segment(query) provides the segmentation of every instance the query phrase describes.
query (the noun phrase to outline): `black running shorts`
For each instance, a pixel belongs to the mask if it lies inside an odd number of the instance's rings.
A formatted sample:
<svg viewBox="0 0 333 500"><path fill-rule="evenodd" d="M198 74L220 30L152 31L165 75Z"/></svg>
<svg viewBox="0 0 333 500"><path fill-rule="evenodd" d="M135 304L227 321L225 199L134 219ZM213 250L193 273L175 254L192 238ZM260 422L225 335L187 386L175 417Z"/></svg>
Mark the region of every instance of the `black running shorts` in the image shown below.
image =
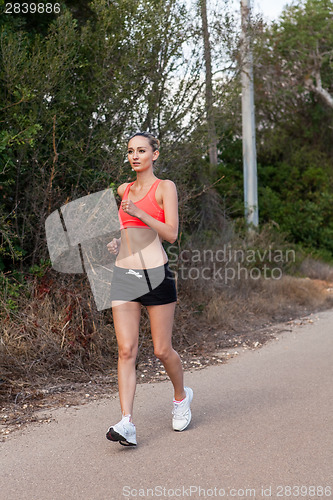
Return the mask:
<svg viewBox="0 0 333 500"><path fill-rule="evenodd" d="M177 301L177 295L175 281L173 273L169 268L168 261L163 265L155 268L145 269L122 268L117 266L114 267L111 285L111 300L120 300L140 302L143 306L152 305L161 305Z"/></svg>

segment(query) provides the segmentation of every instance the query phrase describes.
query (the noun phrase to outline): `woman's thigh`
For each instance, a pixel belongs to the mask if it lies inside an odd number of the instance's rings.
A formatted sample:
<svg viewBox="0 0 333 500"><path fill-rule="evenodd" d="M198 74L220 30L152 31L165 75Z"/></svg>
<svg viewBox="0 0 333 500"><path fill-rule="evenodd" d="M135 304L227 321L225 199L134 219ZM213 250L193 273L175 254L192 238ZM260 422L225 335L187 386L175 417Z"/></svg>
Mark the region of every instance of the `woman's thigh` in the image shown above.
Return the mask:
<svg viewBox="0 0 333 500"><path fill-rule="evenodd" d="M137 348L139 333L141 310L141 305L139 302L123 301L112 301L112 309L113 319L118 345L121 348Z"/></svg>
<svg viewBox="0 0 333 500"><path fill-rule="evenodd" d="M167 304L146 306L147 308L150 320L152 338L154 345L155 350L159 351L170 348L172 345L172 331L173 327L174 317L176 302L172 302Z"/></svg>

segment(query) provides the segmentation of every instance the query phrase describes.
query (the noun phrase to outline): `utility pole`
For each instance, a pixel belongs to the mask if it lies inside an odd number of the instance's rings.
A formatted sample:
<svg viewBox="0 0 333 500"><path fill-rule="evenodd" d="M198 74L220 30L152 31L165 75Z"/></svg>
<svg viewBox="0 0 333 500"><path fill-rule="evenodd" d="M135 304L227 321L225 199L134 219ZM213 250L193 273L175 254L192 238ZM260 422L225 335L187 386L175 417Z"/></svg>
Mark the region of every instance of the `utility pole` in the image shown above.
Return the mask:
<svg viewBox="0 0 333 500"><path fill-rule="evenodd" d="M250 230L252 224L256 229L259 223L257 185L257 170L256 147L255 119L254 106L253 65L252 54L250 44L250 0L241 0L241 13L242 25L241 48L241 64L242 86L242 124L243 146L243 161L245 218Z"/></svg>

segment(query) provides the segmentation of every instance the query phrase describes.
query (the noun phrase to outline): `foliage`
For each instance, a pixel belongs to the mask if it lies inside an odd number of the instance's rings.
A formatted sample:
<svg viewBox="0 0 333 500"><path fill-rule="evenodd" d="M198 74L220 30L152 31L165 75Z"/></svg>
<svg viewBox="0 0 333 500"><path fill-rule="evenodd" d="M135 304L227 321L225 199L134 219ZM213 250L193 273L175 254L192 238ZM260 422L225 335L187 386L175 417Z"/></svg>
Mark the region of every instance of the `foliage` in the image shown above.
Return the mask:
<svg viewBox="0 0 333 500"><path fill-rule="evenodd" d="M190 37L187 13L182 3L175 0L123 0L111 3L105 0L95 0L88 5L85 1L86 13L78 18L73 2L62 3L61 14L55 18L46 18L42 24L34 25L31 18L11 17L1 23L0 83L1 114L0 149L1 170L0 178L3 212L8 224L16 229L11 236L4 227L3 267L12 265L8 257L13 253L14 243L21 252L21 265L28 266L47 256L44 228L45 219L54 210L69 200L128 180L128 166L123 167L126 137L138 129L151 130L159 136L165 149L165 173L176 167L168 159L168 149L175 151L174 144L180 149L179 138L187 133L182 127L183 119L191 115L193 103L201 89L198 75L201 65L195 51L185 58L183 50Z"/></svg>
<svg viewBox="0 0 333 500"><path fill-rule="evenodd" d="M325 255L333 255L333 214L332 210L333 174L333 155L332 128L333 110L328 101L333 94L332 79L333 32L332 3L325 0L308 0L286 8L278 21L268 26L259 23L254 31L255 93L257 134L258 190L260 226L273 221L291 242L302 244L307 249L321 249ZM218 173L226 176L219 189L232 215L240 218L243 212L243 178L241 130L241 113L236 79L233 93L229 93L227 102L222 103L219 108L220 164ZM321 83L328 96L326 101L317 90L318 71Z"/></svg>
<svg viewBox="0 0 333 500"><path fill-rule="evenodd" d="M68 201L109 186L113 188L132 177L124 160L124 149L128 135L141 128L157 133L162 142L161 155L155 171L157 175L173 178L177 185L180 202L181 232L192 232L194 227L207 231L220 231L224 220L241 218L243 213L243 185L239 72L237 68L239 36L236 19L227 8L210 14L210 29L213 49L215 117L218 136L219 163L215 178L210 178L207 150L208 141L205 121L202 48L201 35L195 9L188 9L182 0L120 0L116 2L97 0L81 2L79 11L75 1L61 1L61 14L40 19L27 16L1 16L0 71L1 126L0 135L0 218L2 237L0 264L3 270L33 266L48 256L44 231L45 218L54 210ZM331 137L332 109L318 92L318 76L328 95L332 95L332 6L328 0L307 0L286 8L280 19L270 27L256 21L253 32L254 42L260 224L273 221L295 242L332 253L332 163L333 145ZM212 194L199 196L201 188L222 178Z"/></svg>
<svg viewBox="0 0 333 500"><path fill-rule="evenodd" d="M333 121L333 110L313 86L309 85L309 79L315 80L317 70L328 94L332 92L332 68L331 60L333 53L331 2L324 0L308 0L299 4L286 8L279 21L269 28L264 35L264 42L260 48L262 57L257 72L258 81L257 92L259 131L259 145L258 152L259 164L261 220L275 220L288 235L291 240L302 243L308 248L324 248L333 253L333 222L332 201L333 175L332 162L333 150L329 123Z"/></svg>

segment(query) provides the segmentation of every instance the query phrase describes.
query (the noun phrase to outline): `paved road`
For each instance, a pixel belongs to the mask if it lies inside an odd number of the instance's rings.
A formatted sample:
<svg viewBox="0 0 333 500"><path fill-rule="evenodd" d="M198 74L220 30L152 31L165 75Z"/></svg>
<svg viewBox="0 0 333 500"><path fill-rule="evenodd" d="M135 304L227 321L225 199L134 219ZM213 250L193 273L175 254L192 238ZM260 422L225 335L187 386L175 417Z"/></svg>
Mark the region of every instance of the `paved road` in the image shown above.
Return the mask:
<svg viewBox="0 0 333 500"><path fill-rule="evenodd" d="M225 364L186 373L186 383L195 389L192 406L193 418L190 428L180 434L171 430L172 388L170 382L140 385L137 389L135 422L137 427L138 447L126 448L105 439L106 428L119 419L119 401L114 397L77 408L59 409L51 413L56 420L48 424L34 425L9 437L1 446L0 497L5 500L122 500L128 498L181 498L204 499L210 498L305 499L332 498L333 479L333 310L314 316L314 322L292 327L292 332L287 332L258 350L242 353Z"/></svg>

